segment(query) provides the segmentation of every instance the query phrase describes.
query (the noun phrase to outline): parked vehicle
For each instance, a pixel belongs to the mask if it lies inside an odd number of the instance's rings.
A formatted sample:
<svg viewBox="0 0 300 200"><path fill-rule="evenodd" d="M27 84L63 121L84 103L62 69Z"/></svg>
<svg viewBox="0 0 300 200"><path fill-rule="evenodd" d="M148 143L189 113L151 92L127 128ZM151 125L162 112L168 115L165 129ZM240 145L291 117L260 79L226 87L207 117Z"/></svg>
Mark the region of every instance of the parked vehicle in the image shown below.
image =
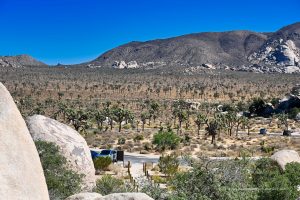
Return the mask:
<svg viewBox="0 0 300 200"><path fill-rule="evenodd" d="M103 150L100 152L95 151L91 150L91 155L93 160L94 159L100 157L110 157L113 162L116 162L117 160L117 151L113 150Z"/></svg>
<svg viewBox="0 0 300 200"><path fill-rule="evenodd" d="M266 133L267 135L267 129L263 128L261 128L259 134L265 135Z"/></svg>

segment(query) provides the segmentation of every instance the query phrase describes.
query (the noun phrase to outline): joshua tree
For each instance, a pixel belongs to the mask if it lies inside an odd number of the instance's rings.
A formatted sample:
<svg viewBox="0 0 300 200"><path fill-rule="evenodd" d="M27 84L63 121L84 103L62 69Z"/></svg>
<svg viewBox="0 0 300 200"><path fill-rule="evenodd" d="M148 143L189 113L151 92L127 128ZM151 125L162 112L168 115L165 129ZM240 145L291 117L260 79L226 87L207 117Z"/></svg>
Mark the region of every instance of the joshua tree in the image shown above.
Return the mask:
<svg viewBox="0 0 300 200"><path fill-rule="evenodd" d="M194 121L197 126L197 133L199 137L200 133L201 126L207 122L207 117L201 113L199 113L196 115L196 119Z"/></svg>
<svg viewBox="0 0 300 200"><path fill-rule="evenodd" d="M247 127L247 133L249 137L250 134L250 121L247 117L243 116L241 118L242 125L243 127Z"/></svg>
<svg viewBox="0 0 300 200"><path fill-rule="evenodd" d="M211 142L211 144L214 144L216 135L217 135L218 125L217 121L214 119L208 122L207 123L206 132L207 132L206 134L211 136L212 137Z"/></svg>
<svg viewBox="0 0 300 200"><path fill-rule="evenodd" d="M144 131L144 126L146 122L146 121L149 117L149 114L146 112L141 113L141 114L140 118L141 116L142 126L142 131Z"/></svg>
<svg viewBox="0 0 300 200"><path fill-rule="evenodd" d="M231 112L231 111L229 112L225 115L226 121L227 126L229 130L229 134L230 136L232 135L232 131L237 121L237 116L235 112Z"/></svg>
<svg viewBox="0 0 300 200"><path fill-rule="evenodd" d="M236 117L236 136L238 136L238 133L240 125L243 123L243 118L241 117Z"/></svg>
<svg viewBox="0 0 300 200"><path fill-rule="evenodd" d="M96 121L98 128L98 129L102 129L103 127L103 123L106 119L105 111L104 110L98 111L100 110L97 110L94 115L94 117Z"/></svg>
<svg viewBox="0 0 300 200"><path fill-rule="evenodd" d="M153 118L155 124L155 121L158 115L160 105L155 101L152 101L150 104L150 108L149 112Z"/></svg>
<svg viewBox="0 0 300 200"><path fill-rule="evenodd" d="M83 130L84 132L87 127L87 123L88 117L87 113L82 110L71 109L67 109L67 111L66 113L68 121L73 125L76 131Z"/></svg>
<svg viewBox="0 0 300 200"><path fill-rule="evenodd" d="M217 121L218 127L218 138L220 138L221 132L226 126L226 116L224 114L220 113L215 113L214 115L216 123Z"/></svg>
<svg viewBox="0 0 300 200"><path fill-rule="evenodd" d="M118 131L121 132L122 124L122 122L126 120L126 116L127 118L130 114L131 115L129 111L121 108L115 108L112 110L113 118L119 125Z"/></svg>
<svg viewBox="0 0 300 200"><path fill-rule="evenodd" d="M183 110L179 110L181 111L177 112L177 114L179 125L179 129L181 129L182 123L183 122L187 120L187 112Z"/></svg>

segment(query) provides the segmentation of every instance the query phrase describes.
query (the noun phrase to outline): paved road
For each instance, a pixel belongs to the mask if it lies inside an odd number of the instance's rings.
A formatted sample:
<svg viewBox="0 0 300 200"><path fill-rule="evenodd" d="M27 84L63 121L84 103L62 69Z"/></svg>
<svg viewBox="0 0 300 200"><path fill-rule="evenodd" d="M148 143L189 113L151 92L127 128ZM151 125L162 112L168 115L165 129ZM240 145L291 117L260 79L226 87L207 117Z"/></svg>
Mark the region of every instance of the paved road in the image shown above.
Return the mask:
<svg viewBox="0 0 300 200"><path fill-rule="evenodd" d="M135 178L139 177L139 176L143 175L143 163L158 163L158 161L160 156L159 155L149 154L142 154L134 153L124 152L124 163L127 164L129 160L131 164L131 175ZM101 150L102 149L90 148L91 150L100 152Z"/></svg>
<svg viewBox="0 0 300 200"><path fill-rule="evenodd" d="M125 165L129 160L131 164L131 169L130 169L132 177L135 178L139 177L139 176L143 175L143 163L158 163L159 157L161 156L157 155L149 154L146 155L142 154L138 154L125 152L124 161L125 159Z"/></svg>

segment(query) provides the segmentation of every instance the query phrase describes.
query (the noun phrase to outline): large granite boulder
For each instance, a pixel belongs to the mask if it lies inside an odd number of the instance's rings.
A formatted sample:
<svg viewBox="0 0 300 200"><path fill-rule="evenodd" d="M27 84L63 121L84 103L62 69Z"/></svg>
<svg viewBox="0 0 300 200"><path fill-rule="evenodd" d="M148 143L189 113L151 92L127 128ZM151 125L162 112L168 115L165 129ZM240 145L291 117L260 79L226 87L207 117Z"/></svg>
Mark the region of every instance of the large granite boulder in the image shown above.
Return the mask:
<svg viewBox="0 0 300 200"><path fill-rule="evenodd" d="M1 199L18 200L31 200L35 199L44 200L48 200L49 198L47 187L43 171L37 150L26 126L25 122L7 89L0 83L0 158L0 195Z"/></svg>
<svg viewBox="0 0 300 200"><path fill-rule="evenodd" d="M26 121L30 133L35 141L39 140L43 141L52 142L59 146L61 154L67 159L72 169L80 174L84 174L84 180L83 187L82 191L90 191L95 185L95 171L89 148L84 138L76 131L70 127L55 120L41 115L33 115L35 116L28 117Z"/></svg>
<svg viewBox="0 0 300 200"><path fill-rule="evenodd" d="M103 197L101 198L104 200L153 200L153 198L152 198L147 195L143 193L113 193L115 194L110 194Z"/></svg>
<svg viewBox="0 0 300 200"><path fill-rule="evenodd" d="M281 169L285 170L285 166L287 163L296 162L300 163L300 157L298 153L296 151L292 150L281 150L272 155L271 158L272 159L277 162Z"/></svg>
<svg viewBox="0 0 300 200"><path fill-rule="evenodd" d="M103 200L102 197L102 195L98 193L78 193L80 194L76 194L69 197L64 200Z"/></svg>

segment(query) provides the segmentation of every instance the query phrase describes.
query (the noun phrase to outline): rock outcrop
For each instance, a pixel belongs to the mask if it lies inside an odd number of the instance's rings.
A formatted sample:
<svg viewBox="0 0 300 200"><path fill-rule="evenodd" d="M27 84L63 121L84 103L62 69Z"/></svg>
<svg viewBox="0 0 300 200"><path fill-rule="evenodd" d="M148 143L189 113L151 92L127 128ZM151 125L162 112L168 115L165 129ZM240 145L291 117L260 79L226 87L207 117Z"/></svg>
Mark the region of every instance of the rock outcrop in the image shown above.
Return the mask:
<svg viewBox="0 0 300 200"><path fill-rule="evenodd" d="M265 44L259 52L256 52L249 56L249 60L253 62L255 64L263 63L267 65L289 66L296 66L298 67L300 56L300 52L298 48L297 48L292 40L288 40L284 41L283 39L278 39Z"/></svg>
<svg viewBox="0 0 300 200"><path fill-rule="evenodd" d="M272 159L277 162L281 169L285 170L285 166L287 163L296 162L300 163L300 157L298 153L296 151L292 150L281 150L272 155L271 158Z"/></svg>
<svg viewBox="0 0 300 200"><path fill-rule="evenodd" d="M31 135L34 140L39 140L43 141L52 142L59 146L62 154L68 161L73 170L79 173L84 175L84 186L83 191L90 191L94 187L95 183L95 171L89 148L84 138L76 131L70 127L55 120L41 115L33 115L35 116L28 117L26 121Z"/></svg>
<svg viewBox="0 0 300 200"><path fill-rule="evenodd" d="M80 194L76 194L69 197L64 200L103 200L102 195L98 193L78 193Z"/></svg>
<svg viewBox="0 0 300 200"><path fill-rule="evenodd" d="M32 200L34 199L45 200L49 199L47 187L43 171L37 150L26 126L25 122L7 89L0 83L0 150L1 154L0 159L0 195L1 199L22 200Z"/></svg>
<svg viewBox="0 0 300 200"><path fill-rule="evenodd" d="M131 61L127 63L124 61L115 61L113 65L111 66L117 69L134 69L139 67L138 63L135 61Z"/></svg>

